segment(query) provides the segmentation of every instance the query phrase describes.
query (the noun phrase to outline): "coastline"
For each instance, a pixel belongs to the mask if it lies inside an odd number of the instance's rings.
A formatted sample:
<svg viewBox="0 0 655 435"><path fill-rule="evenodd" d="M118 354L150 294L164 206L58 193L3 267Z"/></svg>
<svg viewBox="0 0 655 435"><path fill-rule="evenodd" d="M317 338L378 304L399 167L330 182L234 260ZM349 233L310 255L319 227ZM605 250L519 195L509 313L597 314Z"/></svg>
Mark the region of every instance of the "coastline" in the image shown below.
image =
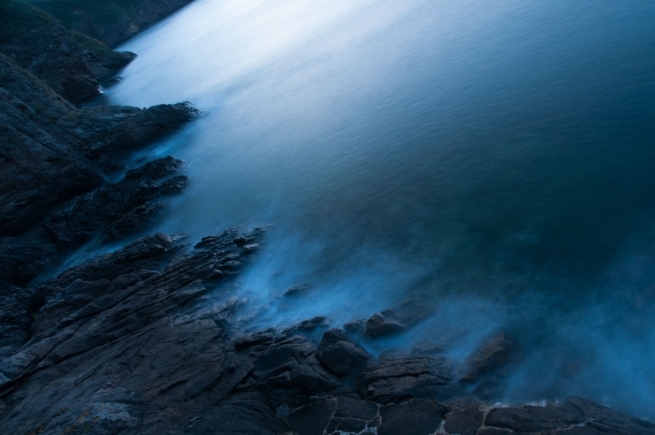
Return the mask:
<svg viewBox="0 0 655 435"><path fill-rule="evenodd" d="M48 74L48 68L28 72L14 60L2 55L3 162L5 166L1 227L2 287L0 361L0 425L13 433L463 433L641 434L655 432L653 425L579 398L570 398L561 403L519 406L494 405L494 385L501 382L519 353L509 337L492 337L465 366L457 367L443 355L443 349L417 349L405 354L388 352L375 359L365 350L365 342L398 334L423 319L419 308L412 301L340 328L321 316L290 327L243 333L236 310L244 303L232 279L250 262L265 239L263 229L244 233L234 230L204 238L192 248L181 235L158 234L142 238L113 253L94 258L38 286L30 288L29 281L90 240L123 240L135 231L145 229L165 207L166 195L181 193L189 180L178 173L183 163L169 156L128 172L120 182L106 183L107 174L122 172L129 154L192 120L198 113L188 104L163 105L145 109L104 106L80 109L73 105L84 80L65 79L59 83L78 83L58 94L34 73ZM124 60L134 55L117 55Z"/></svg>

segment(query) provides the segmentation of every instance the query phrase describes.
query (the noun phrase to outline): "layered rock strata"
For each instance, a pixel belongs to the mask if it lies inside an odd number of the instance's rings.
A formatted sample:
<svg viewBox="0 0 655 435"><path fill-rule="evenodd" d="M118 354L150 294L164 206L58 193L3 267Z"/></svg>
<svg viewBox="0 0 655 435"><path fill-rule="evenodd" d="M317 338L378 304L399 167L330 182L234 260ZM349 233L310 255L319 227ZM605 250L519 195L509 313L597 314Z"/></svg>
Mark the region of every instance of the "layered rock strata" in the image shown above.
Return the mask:
<svg viewBox="0 0 655 435"><path fill-rule="evenodd" d="M43 11L21 0L2 0L0 4L0 52L41 79L57 93L72 103L78 103L99 95L99 83L127 64L136 56L131 52L115 52L99 41L79 33L67 30L62 23Z"/></svg>
<svg viewBox="0 0 655 435"><path fill-rule="evenodd" d="M262 243L263 229L242 233L236 230L205 238L191 248L183 238L161 234L142 238L120 250L88 261L35 288L2 292L0 351L4 356L0 364L0 427L13 434L318 434L559 434L563 435L640 434L655 433L655 426L577 397L567 398L563 403L510 407L474 400L467 391L468 383L459 376L457 364L438 352L415 352L374 357L342 329L332 329L326 318L316 318L282 329L270 329L243 334L242 311L246 303L234 278L250 262Z"/></svg>

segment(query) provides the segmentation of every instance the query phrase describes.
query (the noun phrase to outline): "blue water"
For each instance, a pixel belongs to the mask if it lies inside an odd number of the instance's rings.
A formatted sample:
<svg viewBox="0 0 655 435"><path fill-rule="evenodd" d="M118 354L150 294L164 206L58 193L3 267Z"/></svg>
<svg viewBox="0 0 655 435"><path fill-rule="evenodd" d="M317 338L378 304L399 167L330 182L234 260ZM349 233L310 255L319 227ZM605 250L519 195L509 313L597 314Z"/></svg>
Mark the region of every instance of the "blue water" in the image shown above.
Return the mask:
<svg viewBox="0 0 655 435"><path fill-rule="evenodd" d="M453 358L464 358L487 335L503 330L521 342L527 358L505 388L504 398L521 400L580 394L652 419L655 383L655 181L655 2L634 0L538 1L334 0L326 3L301 0L200 0L120 47L140 54L121 74L124 80L104 93L108 102L140 106L190 100L204 116L140 157L171 154L186 161L191 187L173 202L158 230L190 233L194 239L236 225L269 225L268 237L261 256L238 283L249 300L242 317L251 328L285 324L326 313L335 325L365 317L409 297L421 297L436 315L400 340L405 346L428 340L447 340ZM280 296L287 288L307 282L312 286L305 298L291 303Z"/></svg>

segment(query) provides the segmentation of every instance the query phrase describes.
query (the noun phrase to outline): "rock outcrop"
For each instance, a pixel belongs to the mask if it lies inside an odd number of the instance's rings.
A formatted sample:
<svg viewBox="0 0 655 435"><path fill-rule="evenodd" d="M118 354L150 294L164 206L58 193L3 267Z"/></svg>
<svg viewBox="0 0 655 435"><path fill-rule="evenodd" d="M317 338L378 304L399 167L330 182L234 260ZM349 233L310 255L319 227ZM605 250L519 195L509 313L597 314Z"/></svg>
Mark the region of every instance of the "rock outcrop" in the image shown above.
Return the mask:
<svg viewBox="0 0 655 435"><path fill-rule="evenodd" d="M375 359L341 329L327 329L322 317L279 330L273 329L244 333L239 314L244 302L234 277L251 262L263 240L263 229L242 233L234 229L217 236L205 237L192 248L182 238L160 234L141 238L122 249L88 261L37 287L17 292L8 287L1 292L0 327L4 333L0 337L0 427L11 434L162 434L425 434L643 434L654 433L655 426L580 398L570 398L559 405L504 407L470 399L456 373L453 362L442 356L419 354L396 354Z"/></svg>
<svg viewBox="0 0 655 435"><path fill-rule="evenodd" d="M191 2L193 0L116 0L108 2L81 0L60 0L56 1L40 0L29 0L33 4L41 8L61 20L68 29L93 37L112 47L136 34Z"/></svg>
<svg viewBox="0 0 655 435"><path fill-rule="evenodd" d="M69 199L98 187L104 183L99 167L109 170L120 170L128 153L146 145L196 116L196 111L187 104L165 105L144 109L111 106L77 109L64 100L37 78L4 56L0 55L0 140L0 163L2 170L0 177L0 236L17 235L41 220L47 212Z"/></svg>
<svg viewBox="0 0 655 435"><path fill-rule="evenodd" d="M41 79L56 92L70 102L78 103L98 95L100 82L131 61L136 55L128 52L115 52L102 43L90 37L68 30L55 18L43 11L21 0L5 0L0 3L0 52Z"/></svg>
<svg viewBox="0 0 655 435"><path fill-rule="evenodd" d="M22 285L52 265L62 256L97 235L116 237L136 229L163 208L162 195L180 192L187 183L183 175L167 181L158 166L147 166L143 170L130 172L124 180L94 192L106 183L105 174L122 170L131 152L176 129L198 114L189 104L162 105L144 109L129 107L105 106L77 109L35 76L0 53L0 182L0 278ZM168 176L181 167L181 161L166 165Z"/></svg>

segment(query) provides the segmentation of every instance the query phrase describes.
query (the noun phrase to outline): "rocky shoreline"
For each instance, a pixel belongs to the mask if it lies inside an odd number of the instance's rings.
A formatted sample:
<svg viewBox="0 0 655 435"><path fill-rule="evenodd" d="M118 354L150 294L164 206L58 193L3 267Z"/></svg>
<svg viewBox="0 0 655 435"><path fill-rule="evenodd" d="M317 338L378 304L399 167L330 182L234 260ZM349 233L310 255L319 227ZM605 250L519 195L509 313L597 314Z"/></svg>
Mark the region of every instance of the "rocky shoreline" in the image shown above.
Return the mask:
<svg viewBox="0 0 655 435"><path fill-rule="evenodd" d="M189 103L160 105L145 109L113 106L81 107L75 105L98 94L98 85L135 57L133 53L117 53L98 41L72 31L56 19L22 0L0 1L0 352L0 429L7 434L401 434L655 434L655 425L577 397L556 401L512 406L495 402L504 382L523 352L510 336L494 335L462 364L449 359L441 346L422 346L406 351L386 351L376 358L365 349L371 343L406 332L430 315L419 301L410 301L347 325L333 325L328 318L316 317L282 329L246 330L242 310L247 304L235 277L254 260L265 241L265 229L246 231L231 229L193 244L183 235L156 234L133 241L119 250L93 258L37 285L33 280L54 269L67 256L89 242L104 243L129 240L130 235L148 228L166 206L166 197L182 192L189 181L181 172L184 162L169 156L127 171L126 164L133 152L178 129L199 115ZM139 29L189 1L149 1L133 10L114 4L122 17L115 25L87 32L113 44L132 35L125 28ZM83 31L101 18L87 1L75 28ZM285 297L298 297L304 288L290 288ZM55 2L31 2L45 7Z"/></svg>

